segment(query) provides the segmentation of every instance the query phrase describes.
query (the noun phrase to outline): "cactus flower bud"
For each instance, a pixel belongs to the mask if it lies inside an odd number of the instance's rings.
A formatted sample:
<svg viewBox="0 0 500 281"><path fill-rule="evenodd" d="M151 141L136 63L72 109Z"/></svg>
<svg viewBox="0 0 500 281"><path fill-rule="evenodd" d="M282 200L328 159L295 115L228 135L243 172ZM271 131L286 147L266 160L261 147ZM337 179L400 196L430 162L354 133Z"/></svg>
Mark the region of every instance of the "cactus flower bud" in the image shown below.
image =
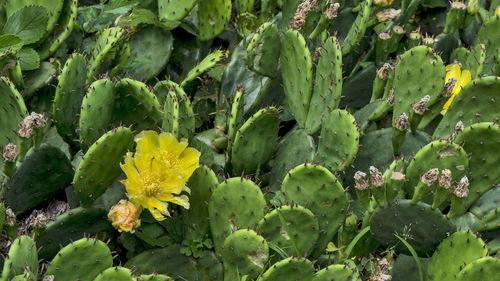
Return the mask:
<svg viewBox="0 0 500 281"><path fill-rule="evenodd" d="M467 197L469 193L469 188L468 190L469 185L469 181L467 177L468 176L464 176L457 185L454 190L454 193L457 197L462 198L463 198Z"/></svg>
<svg viewBox="0 0 500 281"><path fill-rule="evenodd" d="M365 173L361 171L357 171L354 175L355 185L355 189L360 190L366 190L369 186L368 178L367 177L366 173Z"/></svg>
<svg viewBox="0 0 500 281"><path fill-rule="evenodd" d="M338 13L338 9L339 9L340 5L339 3L335 3L331 0L328 0L327 3L327 7L323 13L327 19L332 20L332 19L337 17Z"/></svg>
<svg viewBox="0 0 500 281"><path fill-rule="evenodd" d="M425 95L420 101L413 104L413 109L414 113L419 115L423 115L427 109L427 106L430 99L430 97L429 95Z"/></svg>
<svg viewBox="0 0 500 281"><path fill-rule="evenodd" d="M388 63L384 63L384 64L381 68L377 70L377 75L380 79L385 80L387 79L389 72L390 69L392 68L390 64Z"/></svg>
<svg viewBox="0 0 500 281"><path fill-rule="evenodd" d="M385 180L382 174L376 167L372 166L370 166L369 171L370 169L370 174L372 185L375 187L381 187L384 185L385 181Z"/></svg>
<svg viewBox="0 0 500 281"><path fill-rule="evenodd" d="M47 122L47 120L44 115L45 114L41 114L34 112L33 111L30 115L23 119L23 121L19 124L19 128L18 135L24 138L31 138L33 135L33 130L41 128L45 126Z"/></svg>
<svg viewBox="0 0 500 281"><path fill-rule="evenodd" d="M124 231L127 232L134 233L136 228L140 226L139 213L137 208L132 202L122 199L116 204L111 208L108 214L108 218L112 223L113 227L114 227L120 232Z"/></svg>
<svg viewBox="0 0 500 281"><path fill-rule="evenodd" d="M15 213L13 212L11 208L7 208L5 212L5 224L8 226L14 226L17 222Z"/></svg>
<svg viewBox="0 0 500 281"><path fill-rule="evenodd" d="M3 150L2 157L5 162L15 162L16 159L18 155L17 146L11 143L9 143L3 147Z"/></svg>
<svg viewBox="0 0 500 281"><path fill-rule="evenodd" d="M395 128L396 128L401 131L405 131L409 128L410 124L408 117L406 114L407 113L402 113L399 117L395 124Z"/></svg>
<svg viewBox="0 0 500 281"><path fill-rule="evenodd" d="M436 182L438 180L439 170L438 168L433 168L429 170L421 177L421 181L425 184L429 186Z"/></svg>
<svg viewBox="0 0 500 281"><path fill-rule="evenodd" d="M467 10L468 14L473 15L477 14L477 13L479 10L479 1L477 0L470 0L467 4Z"/></svg>
<svg viewBox="0 0 500 281"><path fill-rule="evenodd" d="M452 173L449 169L445 169L441 171L441 176L439 177L438 182L439 186L444 187L442 188L448 189L451 187Z"/></svg>

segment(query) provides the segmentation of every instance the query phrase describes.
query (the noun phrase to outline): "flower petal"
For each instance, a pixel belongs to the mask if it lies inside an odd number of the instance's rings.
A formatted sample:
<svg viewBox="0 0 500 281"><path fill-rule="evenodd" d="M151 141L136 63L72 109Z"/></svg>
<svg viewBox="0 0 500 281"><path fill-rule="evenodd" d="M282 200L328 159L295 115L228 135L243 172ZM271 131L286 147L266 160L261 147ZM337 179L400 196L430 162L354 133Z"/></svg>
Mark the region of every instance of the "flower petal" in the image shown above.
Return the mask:
<svg viewBox="0 0 500 281"><path fill-rule="evenodd" d="M188 145L187 141L183 139L179 143L176 138L170 133L162 132L159 137L159 146L161 151L166 151L171 156L169 157L178 158L184 150Z"/></svg>
<svg viewBox="0 0 500 281"><path fill-rule="evenodd" d="M199 158L201 153L197 150L193 148L186 148L182 153L179 158L179 160L176 168L181 174L184 178L187 181L195 170L199 167Z"/></svg>

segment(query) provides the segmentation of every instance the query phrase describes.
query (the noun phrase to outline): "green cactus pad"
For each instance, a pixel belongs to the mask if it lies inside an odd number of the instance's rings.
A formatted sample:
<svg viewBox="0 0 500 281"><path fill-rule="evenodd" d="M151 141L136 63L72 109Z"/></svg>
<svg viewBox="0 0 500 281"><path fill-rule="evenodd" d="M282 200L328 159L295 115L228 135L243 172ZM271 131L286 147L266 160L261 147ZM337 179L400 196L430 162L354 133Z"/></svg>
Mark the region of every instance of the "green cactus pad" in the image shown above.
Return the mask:
<svg viewBox="0 0 500 281"><path fill-rule="evenodd" d="M238 89L234 96L231 107L231 113L229 117L227 135L228 143L227 147L227 151L232 151L232 146L235 140L237 130L240 128L244 121L243 114L243 109L244 103L243 99L244 89Z"/></svg>
<svg viewBox="0 0 500 281"><path fill-rule="evenodd" d="M494 281L498 279L498 272L500 272L500 259L493 257L483 257L467 265L459 274L456 279L458 281L475 281L479 280L486 281Z"/></svg>
<svg viewBox="0 0 500 281"><path fill-rule="evenodd" d="M500 39L495 35L500 28L500 15L496 15L491 17L478 31L476 39L476 43L481 43L485 45L486 49L485 60L483 66L482 73L484 74L491 75L495 73L498 75L500 58L499 50L500 46Z"/></svg>
<svg viewBox="0 0 500 281"><path fill-rule="evenodd" d="M23 235L13 241L3 265L2 280L9 280L15 276L23 273L27 267L30 272L37 272L38 268L38 260L37 249L34 241L31 237Z"/></svg>
<svg viewBox="0 0 500 281"><path fill-rule="evenodd" d="M157 97L161 97L164 101L163 112L163 122L162 127L164 131L171 132L175 135L182 138L189 138L193 135L195 127L195 119L193 109L189 98L182 88L174 82L170 81L160 81L155 85L154 90Z"/></svg>
<svg viewBox="0 0 500 281"><path fill-rule="evenodd" d="M318 221L314 214L308 209L298 205L292 205L288 206L283 206L276 209L265 215L263 219L259 223L256 230L268 241L274 244L280 248L290 256L297 255L297 250L303 256L309 256L313 249L315 243L319 236L319 230ZM282 218L285 223L283 226Z"/></svg>
<svg viewBox="0 0 500 281"><path fill-rule="evenodd" d="M67 143L74 144L78 139L77 128L79 120L79 115L81 110L82 100L86 93L86 86L87 62L83 55L76 53L74 53L66 62L59 78L59 83L56 89L55 98L53 106L53 115L56 127L59 133Z"/></svg>
<svg viewBox="0 0 500 281"><path fill-rule="evenodd" d="M231 10L232 6L230 0L200 0L198 6L199 39L202 41L206 41L214 38L218 35L223 32L230 20L231 14Z"/></svg>
<svg viewBox="0 0 500 281"><path fill-rule="evenodd" d="M174 21L179 21L186 17L196 4L197 0L158 0L158 13L159 19L167 22Z"/></svg>
<svg viewBox="0 0 500 281"><path fill-rule="evenodd" d="M8 143L19 144L17 133L19 129L18 125L28 114L23 98L12 83L6 77L0 77L0 145L2 147Z"/></svg>
<svg viewBox="0 0 500 281"><path fill-rule="evenodd" d="M466 175L469 164L467 153L463 148L456 144L443 141L433 141L422 148L415 154L406 171L406 176L407 182L405 186L405 190L409 196L412 196L415 188L423 175L429 170L433 168L437 168L441 171L448 168L452 173L452 182L459 182L462 177Z"/></svg>
<svg viewBox="0 0 500 281"><path fill-rule="evenodd" d="M267 21L258 29L247 47L246 62L250 69L262 75L274 78L278 75L278 65L280 50L280 41L278 29L276 25Z"/></svg>
<svg viewBox="0 0 500 281"><path fill-rule="evenodd" d="M64 153L56 147L45 145L26 157L23 164L11 179L8 184L9 188L6 195L6 200L8 205L17 215L25 212L45 201L53 198L57 193L65 188L71 183L73 176L72 165Z"/></svg>
<svg viewBox="0 0 500 281"><path fill-rule="evenodd" d="M95 78L93 77L100 73L95 73L113 47L117 46L124 33L123 29L119 27L112 27L106 29L102 31L98 38L90 59L87 77L87 85Z"/></svg>
<svg viewBox="0 0 500 281"><path fill-rule="evenodd" d="M113 120L117 127L120 124L132 125L133 130L139 131L151 129L156 129L160 127L162 118L161 109L160 105L156 97L143 82L125 78L115 84L115 101L113 111Z"/></svg>
<svg viewBox="0 0 500 281"><path fill-rule="evenodd" d="M470 182L468 195L461 211L464 212L476 200L483 194L492 188L500 182L500 167L498 164L500 160L500 154L496 153L489 153L485 156L485 152L492 151L500 151L500 125L491 123L480 123L469 126L457 136L454 143L461 144L469 156L469 165L468 178Z"/></svg>
<svg viewBox="0 0 500 281"><path fill-rule="evenodd" d="M316 75L314 87L307 116L305 127L309 134L314 134L320 130L322 120L328 118L330 112L339 105L342 89L342 56L337 38L332 36L328 38L321 48L321 54L316 69Z"/></svg>
<svg viewBox="0 0 500 281"><path fill-rule="evenodd" d="M372 0L368 0L362 2L360 6L360 10L354 22L348 32L342 44L342 54L346 55L350 53L357 48L358 45L364 35L369 23L372 3Z"/></svg>
<svg viewBox="0 0 500 281"><path fill-rule="evenodd" d="M176 245L172 245L165 248L154 249L145 251L130 259L124 266L130 268L134 267L137 274L147 274L156 273L165 274L176 280L182 280L183 277L186 280L204 280L223 281L223 273L222 264L218 261L213 252L204 252L199 259L187 257L179 253L180 247Z"/></svg>
<svg viewBox="0 0 500 281"><path fill-rule="evenodd" d="M183 87L189 82L193 80L203 73L204 72L213 67L220 61L225 57L220 49L211 53L208 55L192 69L190 70L184 79L181 84L181 87Z"/></svg>
<svg viewBox="0 0 500 281"><path fill-rule="evenodd" d="M306 207L314 213L318 219L320 237L315 245L315 249L311 256L317 256L321 254L341 226L345 219L348 205L347 200L343 187L334 175L324 167L310 164L304 164L298 166L289 172L283 181L282 191L288 204L292 202Z"/></svg>
<svg viewBox="0 0 500 281"><path fill-rule="evenodd" d="M348 281L357 280L359 277L356 267L351 267L349 263L344 265L340 264L331 265L317 272L313 277L312 281L333 281L331 280L340 281Z"/></svg>
<svg viewBox="0 0 500 281"><path fill-rule="evenodd" d="M208 203L213 191L218 183L215 173L209 168L205 166L201 166L194 171L187 184L191 191L190 198L190 209L182 209L182 216L184 227L184 239L193 241L199 239L203 239L209 230L209 218Z"/></svg>
<svg viewBox="0 0 500 281"><path fill-rule="evenodd" d="M304 38L298 31L293 30L289 30L283 35L280 56L282 77L287 106L290 112L301 128L305 128L309 105L311 100L313 79L312 62L309 50Z"/></svg>
<svg viewBox="0 0 500 281"><path fill-rule="evenodd" d="M445 67L440 57L434 53L432 49L426 46L418 46L409 50L404 53L396 66L394 84L394 100L393 123L394 125L403 112L408 116L413 113L412 104L421 100L424 96L429 95L430 99L427 106L429 107L436 102L441 93L445 83Z"/></svg>
<svg viewBox="0 0 500 281"><path fill-rule="evenodd" d="M112 184L121 173L120 164L124 157L125 153L133 147L133 135L130 129L123 127L118 127L105 134L94 143L85 154L75 173L73 181L73 188L82 206L88 206L101 195L105 192L108 187Z"/></svg>
<svg viewBox="0 0 500 281"><path fill-rule="evenodd" d="M130 46L130 56L128 60L128 64L123 67L126 69L127 74L136 79L142 81L151 79L160 73L164 68L168 61L173 48L173 44L174 38L170 32L153 25L150 25L136 31L128 42Z"/></svg>
<svg viewBox="0 0 500 281"><path fill-rule="evenodd" d="M295 258L291 257L278 262L270 266L268 270L261 275L256 281L288 281L293 280L308 281L312 281L314 270L312 262L304 258Z"/></svg>
<svg viewBox="0 0 500 281"><path fill-rule="evenodd" d="M474 80L467 84L454 99L443 118L434 132L433 137L438 138L448 138L453 131L457 122L462 121L466 126L474 123L498 121L500 120L500 115L496 101L500 87L500 78L491 76Z"/></svg>
<svg viewBox="0 0 500 281"><path fill-rule="evenodd" d="M49 261L56 255L60 248L60 245L65 245L73 241L79 240L85 236L92 236L107 231L113 232L114 230L107 218L107 212L101 209L95 209L75 208L57 217L55 221L51 222L47 225L46 229L41 232L37 239L38 245L44 245L40 248L39 257Z"/></svg>
<svg viewBox="0 0 500 281"><path fill-rule="evenodd" d="M257 224L264 216L266 205L264 197L259 187L249 180L241 178L231 178L226 180L217 187L215 189L209 202L210 225L214 242L216 252L221 253L225 239L236 229L250 228Z"/></svg>
<svg viewBox="0 0 500 281"><path fill-rule="evenodd" d="M161 274L151 274L147 275L143 275L139 276L138 281L174 281L173 279L165 275Z"/></svg>
<svg viewBox="0 0 500 281"><path fill-rule="evenodd" d="M115 267L109 268L100 273L94 280L95 281L135 281L135 278L133 278L132 273L130 269L118 266L119 267Z"/></svg>
<svg viewBox="0 0 500 281"><path fill-rule="evenodd" d="M35 274L29 271L26 271L26 269L22 275L18 275L11 279L11 281L35 281L37 280Z"/></svg>
<svg viewBox="0 0 500 281"><path fill-rule="evenodd" d="M463 65L463 69L469 70L473 79L476 79L481 72L485 61L486 53L486 48L484 44L477 44L471 48L470 54L465 60Z"/></svg>
<svg viewBox="0 0 500 281"><path fill-rule="evenodd" d="M304 131L306 130L298 129L289 133L282 138L279 143L277 152L273 159L270 182L270 186L275 190L279 189L281 185L281 182L288 172L288 171L301 164L306 162L310 162L313 160L315 153L315 147L313 138Z"/></svg>
<svg viewBox="0 0 500 281"><path fill-rule="evenodd" d="M114 86L112 81L108 79L103 79L95 81L91 84L87 93L82 102L82 107L79 120L80 134L80 140L83 150L85 151L106 132L110 122L111 122L113 112L114 96Z"/></svg>
<svg viewBox="0 0 500 281"><path fill-rule="evenodd" d="M490 213L496 209L500 204L500 188L497 187L493 188L485 193L479 198L474 202L469 211L478 217L482 217L489 213Z"/></svg>
<svg viewBox="0 0 500 281"><path fill-rule="evenodd" d="M357 124L354 117L345 110L335 109L324 120L322 125L321 136L318 146L318 149L315 157L315 161L324 165L332 171L342 171L348 168L352 163L358 151L360 133L358 131Z"/></svg>
<svg viewBox="0 0 500 281"><path fill-rule="evenodd" d="M416 261L414 257L405 255L403 254L399 254L394 264L392 271L392 281L421 281L419 274L418 266ZM422 268L422 272L423 276L425 276L427 268L430 258L419 257L420 263Z"/></svg>
<svg viewBox="0 0 500 281"><path fill-rule="evenodd" d="M78 12L78 0L69 0L64 2L63 10L61 14L63 17L59 17L58 22L53 30L52 35L45 40L39 48L39 52L40 60L44 60L55 53L59 48L67 39L72 33L74 27ZM50 17L49 22L50 24Z"/></svg>
<svg viewBox="0 0 500 281"><path fill-rule="evenodd" d="M251 279L257 277L265 268L269 254L268 246L264 238L252 230L241 229L234 232L227 237L224 243L224 247L222 251L222 258L225 269L224 280L235 280L240 276L247 275Z"/></svg>
<svg viewBox="0 0 500 281"><path fill-rule="evenodd" d="M105 243L99 240L90 238L84 238L77 241L73 242L62 248L50 263L48 267L45 275L53 275L55 280L72 280L91 281L102 271L112 266L113 260L110 250Z"/></svg>
<svg viewBox="0 0 500 281"><path fill-rule="evenodd" d="M469 231L454 232L449 238L444 239L433 254L427 269L427 280L433 280L446 281L450 280L454 281L462 269L468 264L475 260L483 257L487 255L487 250L484 242L474 234Z"/></svg>
<svg viewBox="0 0 500 281"><path fill-rule="evenodd" d="M419 256L423 256L432 254L438 245L452 230L451 224L444 215L437 210L432 210L430 205L420 202L413 205L410 200L399 200L388 206L375 209L370 220L371 232L375 239L384 246L389 247L396 245L396 252L410 255L410 251L393 235L396 234L404 238L412 246Z"/></svg>
<svg viewBox="0 0 500 281"><path fill-rule="evenodd" d="M253 172L260 168L262 169L267 162L271 159L273 151L277 142L280 119L278 110L272 107L262 109L256 113L245 122L237 132L233 146L231 151L232 155L231 159L234 171L238 175L243 172L248 174ZM264 143L262 140L266 140Z"/></svg>

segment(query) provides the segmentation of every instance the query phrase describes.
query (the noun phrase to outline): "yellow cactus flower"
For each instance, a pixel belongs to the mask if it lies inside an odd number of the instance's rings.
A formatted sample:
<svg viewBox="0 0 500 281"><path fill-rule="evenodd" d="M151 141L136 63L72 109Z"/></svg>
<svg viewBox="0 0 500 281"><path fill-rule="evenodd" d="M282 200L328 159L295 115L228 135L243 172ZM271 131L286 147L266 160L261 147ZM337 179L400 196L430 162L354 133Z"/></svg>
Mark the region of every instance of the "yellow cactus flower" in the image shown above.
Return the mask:
<svg viewBox="0 0 500 281"><path fill-rule="evenodd" d="M200 153L195 149L191 148L187 148L188 142L182 139L179 143L174 136L168 133L163 133L159 134L153 131L143 131L136 138L137 145L135 155L129 152L125 157L125 163L120 166L125 173L128 179L121 181L125 186L128 198L137 206L149 210L155 219L159 221L164 220L166 216L170 216L168 209L168 202L180 205L187 209L189 208L189 198L185 195L180 195L182 191L190 192L185 184L194 171L199 165L199 157Z"/></svg>
<svg viewBox="0 0 500 281"><path fill-rule="evenodd" d="M171 134L164 132L160 134L154 131L144 131L136 136L135 140L137 143L135 157L138 158L146 158L140 161L147 161L153 157L175 172L181 175L186 183L192 174L199 166L199 160L200 152L193 148L189 148L187 140L182 138L180 142Z"/></svg>
<svg viewBox="0 0 500 281"><path fill-rule="evenodd" d="M108 214L108 218L112 223L113 227L114 227L120 232L124 231L127 232L134 233L136 228L140 226L139 213L138 208L131 202L123 199L114 205L113 205Z"/></svg>
<svg viewBox="0 0 500 281"><path fill-rule="evenodd" d="M471 81L471 73L467 70L461 70L459 64L451 64L446 67L446 73L445 84L451 81L451 79L455 79L455 83L451 91L451 95L444 105L440 114L445 115L455 96L458 95L461 90L465 85Z"/></svg>
<svg viewBox="0 0 500 281"><path fill-rule="evenodd" d="M392 5L392 4L394 0L374 0L373 3L373 5L380 7L382 7Z"/></svg>
<svg viewBox="0 0 500 281"><path fill-rule="evenodd" d="M500 14L500 5L496 7L498 8L495 9L495 16L499 16Z"/></svg>

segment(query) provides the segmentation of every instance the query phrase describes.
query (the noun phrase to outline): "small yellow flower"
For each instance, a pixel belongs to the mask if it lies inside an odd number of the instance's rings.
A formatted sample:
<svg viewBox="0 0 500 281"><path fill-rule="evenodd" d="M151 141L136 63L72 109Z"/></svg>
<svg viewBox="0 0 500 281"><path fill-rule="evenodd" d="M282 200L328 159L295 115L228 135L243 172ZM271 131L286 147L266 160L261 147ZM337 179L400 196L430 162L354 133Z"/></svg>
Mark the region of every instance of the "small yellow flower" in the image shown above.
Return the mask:
<svg viewBox="0 0 500 281"><path fill-rule="evenodd" d="M190 176L199 165L199 159L200 153L195 149L187 147L188 143L184 139L178 142L176 138L169 133L163 133L159 134L153 131L142 131L136 138L137 145L135 155L129 152L125 157L125 163L120 166L125 173L128 179L122 181L126 188L128 198L136 205L149 210L155 219L159 221L170 215L168 208L168 202L180 205L187 209L189 208L189 198L185 195L180 195L182 191L190 192L186 184Z"/></svg>
<svg viewBox="0 0 500 281"><path fill-rule="evenodd" d="M394 0L374 0L373 3L375 6L382 7L392 5L392 4Z"/></svg>
<svg viewBox="0 0 500 281"><path fill-rule="evenodd" d="M451 96L444 105L440 114L445 115L454 98L461 90L465 85L471 81L471 73L467 70L461 71L459 64L451 64L446 67L446 73L445 84L449 82L452 79L456 79L455 84L451 92Z"/></svg>
<svg viewBox="0 0 500 281"><path fill-rule="evenodd" d="M495 16L499 16L500 14L500 5L496 7L498 8L495 9Z"/></svg>
<svg viewBox="0 0 500 281"><path fill-rule="evenodd" d="M112 223L113 227L114 227L120 232L124 231L127 232L134 233L136 228L140 226L139 213L137 207L131 202L123 199L114 205L113 205L108 214L108 218Z"/></svg>

